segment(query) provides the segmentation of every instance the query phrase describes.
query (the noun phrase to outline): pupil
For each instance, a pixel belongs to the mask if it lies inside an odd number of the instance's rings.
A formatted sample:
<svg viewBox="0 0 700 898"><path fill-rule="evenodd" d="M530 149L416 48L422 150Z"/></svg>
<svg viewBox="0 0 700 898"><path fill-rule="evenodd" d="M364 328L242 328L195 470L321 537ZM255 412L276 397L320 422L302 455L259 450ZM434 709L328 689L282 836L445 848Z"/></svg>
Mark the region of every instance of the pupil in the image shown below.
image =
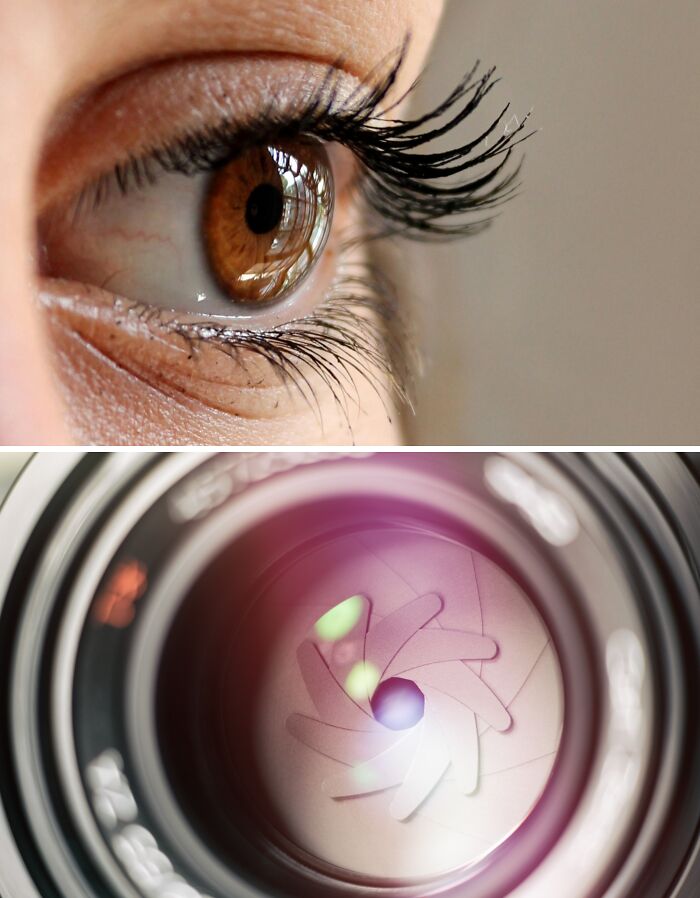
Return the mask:
<svg viewBox="0 0 700 898"><path fill-rule="evenodd" d="M245 218L247 226L255 234L260 235L268 233L276 228L279 224L282 216L283 204L283 196L279 188L267 183L262 183L255 187L249 195L246 205Z"/></svg>
<svg viewBox="0 0 700 898"><path fill-rule="evenodd" d="M408 729L418 723L424 715L424 695L415 682L397 677L393 677L382 682L375 691L371 699L371 706L375 719L388 728L394 730Z"/></svg>

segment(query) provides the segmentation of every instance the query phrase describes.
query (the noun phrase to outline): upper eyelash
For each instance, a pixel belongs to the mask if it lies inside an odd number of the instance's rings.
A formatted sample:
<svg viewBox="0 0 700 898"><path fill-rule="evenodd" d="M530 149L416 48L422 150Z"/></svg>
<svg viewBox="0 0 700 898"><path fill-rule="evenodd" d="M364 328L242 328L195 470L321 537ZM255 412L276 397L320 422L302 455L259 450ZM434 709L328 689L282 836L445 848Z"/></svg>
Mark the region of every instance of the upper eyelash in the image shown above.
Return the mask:
<svg viewBox="0 0 700 898"><path fill-rule="evenodd" d="M342 101L338 99L342 76L338 66L330 66L321 86L301 110L282 118L271 103L257 118L242 125L228 121L184 135L119 164L83 191L76 202L76 213L89 196L94 207L105 201L113 184L123 193L156 181L158 170L192 175L215 169L254 145L307 135L341 144L351 150L361 167L357 187L377 223L377 229L363 238L400 234L417 239L441 239L471 235L489 225L490 215L481 216L516 193L521 165L508 167L515 147L533 133L523 134L530 113L510 132L505 131L490 145L486 143L502 124L511 106L507 104L488 128L468 142L450 150L435 152L417 152L438 138L448 134L477 109L497 83L494 67L477 77L479 61L440 105L413 120L389 119L386 115L414 89L415 82L402 97L383 107L403 65L408 42L376 69ZM473 177L458 180L459 175L477 167L482 171ZM441 186L444 178L452 179L448 185Z"/></svg>

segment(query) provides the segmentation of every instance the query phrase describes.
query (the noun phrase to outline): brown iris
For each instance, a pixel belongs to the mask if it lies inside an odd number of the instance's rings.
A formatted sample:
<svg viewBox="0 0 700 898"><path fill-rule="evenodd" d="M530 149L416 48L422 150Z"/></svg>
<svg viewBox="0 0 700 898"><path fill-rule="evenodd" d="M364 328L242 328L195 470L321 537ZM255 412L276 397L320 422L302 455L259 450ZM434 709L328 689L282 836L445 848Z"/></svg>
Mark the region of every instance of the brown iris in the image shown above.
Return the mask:
<svg viewBox="0 0 700 898"><path fill-rule="evenodd" d="M272 302L286 294L307 275L322 252L329 233L333 206L332 173L326 152L320 143L299 139L251 149L236 157L214 175L204 204L203 225L206 250L210 264L220 284L234 301L254 304Z"/></svg>

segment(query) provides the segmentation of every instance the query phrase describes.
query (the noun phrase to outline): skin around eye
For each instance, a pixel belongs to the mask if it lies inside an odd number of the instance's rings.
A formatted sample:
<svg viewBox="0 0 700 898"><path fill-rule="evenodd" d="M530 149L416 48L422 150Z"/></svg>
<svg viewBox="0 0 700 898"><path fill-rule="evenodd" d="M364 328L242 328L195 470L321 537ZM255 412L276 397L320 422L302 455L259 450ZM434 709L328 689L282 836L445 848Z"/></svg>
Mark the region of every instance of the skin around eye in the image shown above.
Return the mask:
<svg viewBox="0 0 700 898"><path fill-rule="evenodd" d="M163 173L136 191L107 190L96 204L88 192L77 212L72 198L57 188L41 229L48 257L40 294L64 371L67 359L84 354L84 368L92 380L103 358L131 397L147 389L147 410L134 421L142 442L182 442L177 426L185 416L189 427L195 415L214 424L206 442L240 442L262 443L309 442L306 433L318 434L314 442L395 442L397 431L381 354L383 338L377 327L382 310L363 295L351 306L342 291L363 264L361 250L343 251L328 230L349 231L358 212L351 200L352 157L349 151L306 139L258 145L210 174ZM245 303L224 289L225 272L217 271L207 256L207 226L224 221L230 229L226 262L237 276L249 268L236 245L246 233L260 238L264 250L271 248L270 234L282 237L277 253L282 283L271 284L281 299ZM268 153L277 179L287 178L281 221L271 229L251 217L251 209L236 210L262 183L275 184L269 163L261 180L260 152ZM109 442L133 441L123 422L107 431L112 419L93 403L73 426L88 433L99 420ZM271 64L264 77L277 80L281 68L289 78L290 62ZM258 260L263 274L270 269L263 250ZM309 66L298 62L295 70L310 78ZM322 315L313 311L324 303L330 306ZM225 209L212 210L213 201L221 201ZM328 67L313 69L324 78ZM72 393L80 384L67 384ZM362 349L362 368L356 363Z"/></svg>
<svg viewBox="0 0 700 898"><path fill-rule="evenodd" d="M325 245L332 197L330 173L319 151L307 163L271 133L296 133L303 144L311 143L304 130L349 148L363 167L358 190L365 211L376 218L368 236L412 235L414 239L476 234L489 223L488 212L512 196L517 187L520 167L508 168L514 147L525 139L526 116L514 132L506 128L497 136L508 106L476 140L443 153L408 153L450 130L478 107L493 85L493 68L477 77L478 63L434 111L411 121L390 121L380 109L400 71L403 54L398 55L393 65L337 103L340 85L333 68L327 70L321 86L290 118L262 116L232 130L230 122L170 139L143 156L115 166L113 181L102 176L79 195L74 214L92 193L93 210L102 208L114 181L125 196L134 184L140 193L157 181L150 164L188 178L201 171L220 170L207 184L202 218L208 260L229 294L233 291L238 306L254 306L286 293L290 285L303 280L312 267L315 253ZM386 351L386 336L376 324L397 322L396 308L386 284L367 267L334 283L315 313L267 330L258 316L250 314L247 328L169 318L164 331L183 340L186 362L198 361L200 344L209 344L235 362L250 353L319 406L316 385L328 389L353 430L346 403L349 385L361 399L353 376L358 373L382 398L383 374L402 397L406 381L394 363L402 354ZM86 263L101 261L102 237L136 238L149 247L155 235L133 228L125 232L119 216L116 225L98 233ZM120 318L152 323L154 307L113 299ZM111 258L114 274L109 273L100 286L135 267L127 254L122 268ZM442 187L442 179L475 168L474 174ZM251 379L246 364L247 388L266 386L266 375ZM449 113L449 122L421 133L420 129ZM357 236L345 245L342 261L347 269L347 246L358 248ZM53 248L53 229L49 227L46 246ZM76 229L70 223L65 229L69 242ZM175 183L165 197L178 199ZM173 220L187 220L174 208ZM252 284L254 294L241 295ZM91 228L83 242L90 246ZM74 225L78 215L65 216ZM161 277L151 285L157 292ZM81 266L69 265L75 275ZM145 253L151 263L152 248ZM208 295L197 293L198 302Z"/></svg>
<svg viewBox="0 0 700 898"><path fill-rule="evenodd" d="M204 443L396 442L397 420L381 358L383 337L378 328L381 310L362 299L353 309L342 297L343 287L363 267L364 251L343 249L339 235L359 230L358 210L352 199L353 163L350 151L305 138L258 144L210 172L188 175L163 172L133 190L111 189L83 196L81 207L76 209L74 168L54 167L40 226L44 274L39 295L50 325L60 370L70 372L75 356L84 356L79 377L94 379L104 360L135 408L145 407L127 431L94 401L73 413L73 430L89 435L99 426L105 442L190 442L181 435L180 421L210 421ZM285 74L286 85L305 83L327 77L327 67L277 61L253 61L260 104ZM204 85L211 84L212 69L238 85L248 62L195 65ZM282 328L272 349L241 345L241 336L256 339L272 328ZM331 298L331 320L313 313ZM69 396L82 388L80 381L61 381ZM291 347L294 356L284 369L278 359ZM319 354L330 329L336 343ZM300 102L292 89L287 90L288 104ZM362 368L352 356L363 348ZM109 157L96 154L104 170ZM138 394L146 393L146 403L135 403ZM197 112L207 115L206 101Z"/></svg>
<svg viewBox="0 0 700 898"><path fill-rule="evenodd" d="M168 335L140 332L143 323L108 305L109 290L40 277L33 223L54 202L64 200L105 169L115 154L146 149L176 121L203 122L215 111L237 121L262 92L275 111L306 95L303 81L290 68L326 67L340 60L347 75L360 80L410 31L414 36L397 91L405 89L421 68L441 10L437 0L380 0L369 7L363 0L348 0L341 5L325 0L167 0L111 0L97 5L91 0L28 0L7 5L0 30L0 157L5 175L0 184L0 220L5 224L0 249L0 308L4 322L0 339L0 442L20 444L58 443L335 443L396 441L397 434L373 388L360 382L351 433L330 394L319 402L325 407L322 427L319 414L280 382L263 392L270 410L277 406L276 418L261 414L256 402L242 403L234 397L221 412L219 397L199 400L188 387L191 380L217 386L224 380L220 367L232 368L223 357L213 367L192 366L184 346L178 348L180 388L160 377L158 352ZM222 71L224 63L249 65L250 79L237 80ZM120 345L127 341L134 351L125 356Z"/></svg>

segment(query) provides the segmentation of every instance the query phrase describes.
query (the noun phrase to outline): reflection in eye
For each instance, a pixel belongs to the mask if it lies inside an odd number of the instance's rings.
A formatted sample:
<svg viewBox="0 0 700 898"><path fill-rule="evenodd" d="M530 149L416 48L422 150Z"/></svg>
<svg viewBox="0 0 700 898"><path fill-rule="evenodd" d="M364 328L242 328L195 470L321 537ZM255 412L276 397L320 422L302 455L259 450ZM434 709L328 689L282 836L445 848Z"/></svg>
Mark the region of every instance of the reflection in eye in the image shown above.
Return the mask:
<svg viewBox="0 0 700 898"><path fill-rule="evenodd" d="M235 301L257 302L278 299L303 279L324 247L329 233L333 201L331 173L324 148L298 142L290 145L255 148L236 158L215 175L206 201L204 225L209 259L220 283Z"/></svg>
<svg viewBox="0 0 700 898"><path fill-rule="evenodd" d="M406 398L407 371L399 313L393 289L384 276L358 259L355 249L362 239L397 235L411 239L440 239L477 233L489 222L489 211L511 197L517 184L518 169L507 170L514 146L522 140L526 118L514 129L506 127L507 105L493 123L468 142L444 151L421 152L421 148L449 133L478 108L495 83L492 69L477 78L475 67L437 109L412 121L388 119L388 98L403 59L403 50L367 81L348 91L345 75L334 67L293 111L268 108L246 121L223 120L163 139L163 144L134 157L126 147L113 169L84 187L75 198L49 208L38 223L45 276L97 288L103 308L110 294L118 307L118 323L134 320L158 340L173 337L184 341L187 359L195 361L202 346L222 351L239 369L250 352L270 366L273 374L306 394L316 389L309 376L314 373L341 403L355 391L357 378L368 379L377 390L390 383L400 400ZM330 156L337 152L356 176L341 196L336 196ZM362 232L344 233L340 222L352 221L355 208L362 213Z"/></svg>

